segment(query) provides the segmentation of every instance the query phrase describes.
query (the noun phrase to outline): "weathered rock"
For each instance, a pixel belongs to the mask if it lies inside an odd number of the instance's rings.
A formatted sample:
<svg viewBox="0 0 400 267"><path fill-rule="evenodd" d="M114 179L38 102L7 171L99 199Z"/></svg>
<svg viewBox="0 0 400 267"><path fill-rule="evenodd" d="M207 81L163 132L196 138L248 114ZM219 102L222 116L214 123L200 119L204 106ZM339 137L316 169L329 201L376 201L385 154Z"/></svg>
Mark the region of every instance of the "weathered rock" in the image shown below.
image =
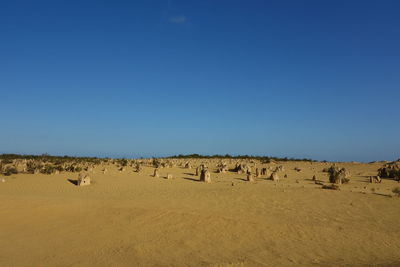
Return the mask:
<svg viewBox="0 0 400 267"><path fill-rule="evenodd" d="M301 172L302 171L301 168L295 167L294 170L298 171L296 172Z"/></svg>
<svg viewBox="0 0 400 267"><path fill-rule="evenodd" d="M395 162L390 162L385 164L382 168L378 169L378 176L382 178L392 178L398 181L400 181L400 161L393 161Z"/></svg>
<svg viewBox="0 0 400 267"><path fill-rule="evenodd" d="M142 171L142 168L140 164L138 162L135 166L135 170L138 174L139 173Z"/></svg>
<svg viewBox="0 0 400 267"><path fill-rule="evenodd" d="M221 173L226 173L226 168L222 167L218 169L218 172Z"/></svg>
<svg viewBox="0 0 400 267"><path fill-rule="evenodd" d="M333 184L338 184L347 183L349 182L349 178L348 178L350 175L348 171L344 168L340 169L336 166L333 166L328 169L329 177L329 182Z"/></svg>
<svg viewBox="0 0 400 267"><path fill-rule="evenodd" d="M283 165L281 165L277 167L275 171L281 171L281 172L285 171L285 169Z"/></svg>
<svg viewBox="0 0 400 267"><path fill-rule="evenodd" d="M254 178L252 174L251 173L247 173L247 181L252 182L254 182Z"/></svg>
<svg viewBox="0 0 400 267"><path fill-rule="evenodd" d="M382 179L378 176L370 176L370 183L381 183L382 181Z"/></svg>
<svg viewBox="0 0 400 267"><path fill-rule="evenodd" d="M79 186L84 186L89 185L91 184L91 180L89 176L86 174L80 173L82 174L79 174L77 182L78 187Z"/></svg>
<svg viewBox="0 0 400 267"><path fill-rule="evenodd" d="M270 177L271 180L275 181L279 181L279 176L277 172L273 172Z"/></svg>
<svg viewBox="0 0 400 267"><path fill-rule="evenodd" d="M209 171L207 170L202 170L201 173L200 177L200 181L202 181L206 183L211 183L211 175Z"/></svg>
<svg viewBox="0 0 400 267"><path fill-rule="evenodd" d="M235 171L239 174L246 173L249 171L251 172L251 167L245 164L237 164L234 170Z"/></svg>

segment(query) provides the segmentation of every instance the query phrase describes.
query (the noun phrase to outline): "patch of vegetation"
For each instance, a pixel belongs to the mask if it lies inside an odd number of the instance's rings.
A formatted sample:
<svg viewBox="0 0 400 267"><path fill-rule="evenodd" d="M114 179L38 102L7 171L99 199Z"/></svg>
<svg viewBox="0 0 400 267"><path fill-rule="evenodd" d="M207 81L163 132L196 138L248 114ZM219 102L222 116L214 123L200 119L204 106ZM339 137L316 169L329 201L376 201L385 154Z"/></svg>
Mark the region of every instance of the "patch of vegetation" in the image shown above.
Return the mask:
<svg viewBox="0 0 400 267"><path fill-rule="evenodd" d="M74 162L78 163L87 162L97 164L99 164L104 161L108 160L108 158L86 157L62 156L52 156L48 154L36 155L30 155L8 154L0 154L0 159L4 165L5 164L12 163L13 160L18 159L35 160L43 162L47 162L51 163L55 165L62 165L63 163ZM263 156L243 155L231 155L227 154L223 155L212 155L190 154L186 155L180 154L178 155L170 156L164 158L178 158L176 159L186 158L201 159L199 158L211 159L215 158L224 159L253 159L267 162L278 161L296 161L319 162L311 159L303 158L304 159L296 158ZM120 165L124 166L128 166L128 160L124 159L118 159L117 161ZM153 158L153 163L160 162L159 159Z"/></svg>
<svg viewBox="0 0 400 267"><path fill-rule="evenodd" d="M253 159L263 161L267 163L273 161L301 161L314 162L318 162L315 160L305 158L301 159L295 158L289 158L285 157L283 158L279 157L263 156L243 155L237 155L233 156L228 154L224 155L209 155L191 154L185 155L181 154L173 156L167 157L165 158L179 158L177 159L185 158L202 159L200 158L211 159L215 158L222 159Z"/></svg>
<svg viewBox="0 0 400 267"><path fill-rule="evenodd" d="M63 163L74 161L75 162L90 162L96 164L98 164L105 160L100 158L94 157L83 157L61 156L51 156L47 154L37 155L29 155L9 154L0 154L0 161L1 159L3 164L12 163L13 160L18 159L36 160L44 162L50 162L59 165Z"/></svg>

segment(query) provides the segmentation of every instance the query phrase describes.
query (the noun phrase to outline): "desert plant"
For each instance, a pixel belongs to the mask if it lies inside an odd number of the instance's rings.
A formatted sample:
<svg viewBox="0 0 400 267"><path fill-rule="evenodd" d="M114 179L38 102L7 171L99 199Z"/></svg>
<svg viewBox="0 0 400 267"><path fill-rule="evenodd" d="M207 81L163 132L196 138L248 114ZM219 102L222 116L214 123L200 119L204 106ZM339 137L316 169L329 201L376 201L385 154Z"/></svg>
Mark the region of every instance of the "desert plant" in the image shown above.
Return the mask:
<svg viewBox="0 0 400 267"><path fill-rule="evenodd" d="M73 172L81 172L82 171L82 167L78 166L73 168Z"/></svg>

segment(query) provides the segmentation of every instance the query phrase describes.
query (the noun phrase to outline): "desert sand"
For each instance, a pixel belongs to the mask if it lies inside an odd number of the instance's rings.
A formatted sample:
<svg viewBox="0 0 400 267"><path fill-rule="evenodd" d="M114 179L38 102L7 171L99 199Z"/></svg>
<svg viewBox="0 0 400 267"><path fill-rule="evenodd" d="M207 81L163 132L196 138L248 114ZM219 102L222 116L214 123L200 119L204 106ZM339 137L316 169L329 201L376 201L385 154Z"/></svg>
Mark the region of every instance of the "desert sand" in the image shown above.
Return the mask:
<svg viewBox="0 0 400 267"><path fill-rule="evenodd" d="M337 163L351 172L350 182L340 186L340 190L326 190L312 180L313 175L323 183L328 184L328 174L321 171L333 163L299 162L256 163L258 167L284 166L279 182L270 180L264 175L251 182L246 180L246 175L233 172L215 173L219 160L207 160L211 176L211 183L200 182L194 168L201 160L194 161L191 169L180 166L159 169L159 177L153 177L154 167L144 166L140 173L134 172L134 168L129 166L121 173L115 165L107 166L108 172L102 173L103 166L97 166L90 172L91 184L87 186L77 186L74 182L78 177L77 173L63 172L56 174L15 174L1 178L0 189L0 266L298 266L400 266L400 199L391 192L399 183L387 178L380 183L369 183L369 176L375 175L383 163ZM172 174L173 179L164 179L168 174ZM228 168L235 166L232 160Z"/></svg>

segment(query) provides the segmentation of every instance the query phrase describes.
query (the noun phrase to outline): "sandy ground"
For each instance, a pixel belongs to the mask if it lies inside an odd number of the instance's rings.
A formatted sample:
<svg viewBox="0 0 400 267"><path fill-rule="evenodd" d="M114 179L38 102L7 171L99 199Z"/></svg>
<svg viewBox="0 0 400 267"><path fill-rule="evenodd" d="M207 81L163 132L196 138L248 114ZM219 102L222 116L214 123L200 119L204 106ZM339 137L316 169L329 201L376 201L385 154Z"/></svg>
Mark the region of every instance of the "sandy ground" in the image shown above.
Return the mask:
<svg viewBox="0 0 400 267"><path fill-rule="evenodd" d="M253 184L244 180L245 176L231 172L224 174L212 173L212 184L198 182L193 169L184 169L179 167L160 169L161 178L150 177L154 169L146 166L141 174L134 173L129 166L125 172L118 172L116 167L108 167L108 173L102 174L98 166L92 176L93 185L80 188L67 180L77 178L77 174L37 175L21 174L5 177L6 181L0 184L0 266L295 266L299 265L346 266L400 266L400 198L391 196L391 191L399 183L385 179L382 184L369 184L367 176L376 175L376 171L382 164L369 164L347 163L338 166L348 168L352 174L351 183L342 186L340 191L322 189L311 180L312 175L326 182L328 176L320 171L331 164L289 162L284 164L288 177L277 183L260 177ZM171 172L175 178L169 180L162 178ZM294 171L293 167L301 167L301 172Z"/></svg>

